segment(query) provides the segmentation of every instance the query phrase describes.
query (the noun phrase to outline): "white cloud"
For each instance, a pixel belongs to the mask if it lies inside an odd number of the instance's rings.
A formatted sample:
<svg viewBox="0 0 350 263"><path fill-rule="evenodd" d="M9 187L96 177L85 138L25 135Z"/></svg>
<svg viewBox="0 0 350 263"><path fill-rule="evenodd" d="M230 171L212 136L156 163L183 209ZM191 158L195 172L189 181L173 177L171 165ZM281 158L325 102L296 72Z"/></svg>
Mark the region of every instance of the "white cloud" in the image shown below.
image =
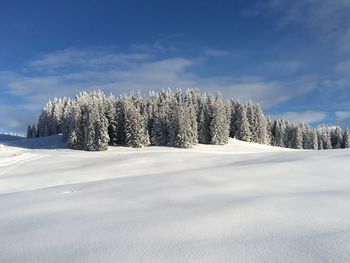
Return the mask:
<svg viewBox="0 0 350 263"><path fill-rule="evenodd" d="M342 121L346 119L350 118L350 111L337 111L335 112L336 120L338 121Z"/></svg>
<svg viewBox="0 0 350 263"><path fill-rule="evenodd" d="M262 1L249 9L245 10L242 14L247 16L270 15L278 15L280 19L279 22L279 27L283 27L289 25L295 25L309 29L317 37L322 40L329 40L337 43L339 50L350 51L350 1L346 0L301 0L297 1L293 0L271 0L267 1Z"/></svg>
<svg viewBox="0 0 350 263"><path fill-rule="evenodd" d="M8 108L8 114L2 115L3 121L0 127L23 128L27 125L28 120L32 120L42 106L49 98L61 96L73 96L83 90L87 91L100 89L118 94L136 90L146 93L150 90L158 90L164 88L199 88L204 91L213 92L220 91L227 97L234 97L243 101L250 99L260 103L265 109L272 107L296 97L301 96L315 89L318 80L312 76L308 76L283 82L267 80L258 76L226 76L202 77L193 70L198 64L209 62L194 58L172 57L162 58L152 54L135 52L117 53L107 50L95 50L89 49L83 50L67 49L65 50L41 55L38 59L28 62L25 67L26 71L8 72L0 72L1 91L8 93L22 101L21 108L14 110L11 105L2 105L2 108ZM8 119L17 119L16 123L6 124ZM26 111L25 118L20 117L20 111Z"/></svg>
<svg viewBox="0 0 350 263"><path fill-rule="evenodd" d="M304 122L308 124L311 124L323 121L325 118L327 114L325 112L321 111L304 111L302 112L285 112L280 114L272 115L271 117L275 119L282 118L291 121L295 123Z"/></svg>
<svg viewBox="0 0 350 263"><path fill-rule="evenodd" d="M94 68L106 66L123 66L128 65L132 63L140 61L144 61L151 58L151 54L143 52L122 53L114 52L113 50L91 49L86 49L80 50L70 48L72 49L67 49L50 53L40 55L36 60L30 61L27 65L27 70L51 71L68 68L72 71L72 67Z"/></svg>

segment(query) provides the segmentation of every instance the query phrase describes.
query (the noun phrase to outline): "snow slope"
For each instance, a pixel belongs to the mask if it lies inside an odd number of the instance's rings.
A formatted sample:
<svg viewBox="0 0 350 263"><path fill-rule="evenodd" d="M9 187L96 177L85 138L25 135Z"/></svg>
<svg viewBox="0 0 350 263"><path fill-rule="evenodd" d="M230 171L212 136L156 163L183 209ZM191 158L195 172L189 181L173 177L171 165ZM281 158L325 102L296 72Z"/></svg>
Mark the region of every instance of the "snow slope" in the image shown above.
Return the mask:
<svg viewBox="0 0 350 263"><path fill-rule="evenodd" d="M25 139L24 137L16 136L17 135L4 134L0 134L0 142L3 141L16 141L20 140Z"/></svg>
<svg viewBox="0 0 350 263"><path fill-rule="evenodd" d="M233 140L226 146L200 145L192 149L180 149L161 147L138 149L115 147L106 152L84 152L65 149L58 136L7 143L0 150L0 262L350 262L350 177L350 150L310 151L298 151L247 143ZM15 158L24 155L22 159Z"/></svg>

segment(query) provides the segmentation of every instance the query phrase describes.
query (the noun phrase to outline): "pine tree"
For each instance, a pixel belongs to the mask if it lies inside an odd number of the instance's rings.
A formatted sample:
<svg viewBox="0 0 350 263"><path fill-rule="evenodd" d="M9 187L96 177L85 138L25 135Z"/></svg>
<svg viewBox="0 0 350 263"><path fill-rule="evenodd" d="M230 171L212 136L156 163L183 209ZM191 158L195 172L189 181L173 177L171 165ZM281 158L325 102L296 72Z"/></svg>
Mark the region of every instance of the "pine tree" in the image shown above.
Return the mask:
<svg viewBox="0 0 350 263"><path fill-rule="evenodd" d="M250 142L251 140L251 134L248 120L247 115L247 110L245 106L240 104L236 109L237 115L236 124L237 130L236 134L236 138L240 140Z"/></svg>
<svg viewBox="0 0 350 263"><path fill-rule="evenodd" d="M184 118L189 122L188 126L189 128L189 132L188 134L191 147L194 145L198 144L198 122L197 120L199 115L197 111L199 110L199 106L197 105L198 101L197 94L195 91L191 91L189 94L191 94L190 98L188 94L187 93L186 97L184 99Z"/></svg>
<svg viewBox="0 0 350 263"><path fill-rule="evenodd" d="M323 140L322 131L320 129L316 129L317 136L318 140L318 148L319 150L323 150L324 149Z"/></svg>
<svg viewBox="0 0 350 263"><path fill-rule="evenodd" d="M289 122L286 122L285 136L286 138L285 143L285 147L290 148L295 148L294 145L294 141L295 131L296 127L294 127L294 124Z"/></svg>
<svg viewBox="0 0 350 263"><path fill-rule="evenodd" d="M169 123L170 109L169 105L173 99L174 95L172 92L168 91L162 91L158 99L156 111L154 113L154 118L153 125L151 133L151 141L152 145L156 145L159 146L164 145L168 145L169 141Z"/></svg>
<svg viewBox="0 0 350 263"><path fill-rule="evenodd" d="M100 91L99 91L95 94L93 94L93 103L95 106L95 110L96 118L94 122L95 136L95 145L94 150L98 151L107 150L110 139L108 131L109 123L107 117L105 113L105 105L104 103L105 99L105 95Z"/></svg>
<svg viewBox="0 0 350 263"><path fill-rule="evenodd" d="M68 144L69 148L82 150L84 149L83 138L83 132L82 121L81 110L79 105L77 101L76 101L70 105L69 110L66 115L67 117L67 128L66 130L67 134L63 136L65 137Z"/></svg>
<svg viewBox="0 0 350 263"><path fill-rule="evenodd" d="M276 120L274 124L274 130L275 146L282 147L286 147L285 143L286 139L286 130L285 121L283 120Z"/></svg>
<svg viewBox="0 0 350 263"><path fill-rule="evenodd" d="M70 133L68 139L68 143L71 148L77 149L81 149L89 151L99 151L108 149L109 136L108 135L108 121L106 117L104 112L103 99L104 96L102 92L99 91L89 94L85 92L81 93L77 98L77 106L74 110L72 114L74 119L70 128L69 127Z"/></svg>
<svg viewBox="0 0 350 263"><path fill-rule="evenodd" d="M323 149L332 149L332 145L331 140L330 131L328 127L323 127L322 129L322 133L321 137L322 139Z"/></svg>
<svg viewBox="0 0 350 263"><path fill-rule="evenodd" d="M39 129L40 133L39 135L40 137L44 137L48 136L52 134L52 126L51 128L52 120L52 115L53 105L51 100L49 100L47 104L44 107L39 117Z"/></svg>
<svg viewBox="0 0 350 263"><path fill-rule="evenodd" d="M227 118L226 110L225 105L222 98L220 94L218 94L213 102L211 106L212 108L212 116L210 126L211 144L223 145L224 144L228 143L229 135L229 121Z"/></svg>
<svg viewBox="0 0 350 263"><path fill-rule="evenodd" d="M129 97L124 97L123 99L125 114L125 142L127 146L138 148L148 146L150 142L149 141L149 137L147 128L147 124L146 120L142 114L141 116L139 105Z"/></svg>
<svg viewBox="0 0 350 263"><path fill-rule="evenodd" d="M293 133L293 139L292 148L299 149L303 149L303 128L301 124L300 124L295 127L294 126Z"/></svg>
<svg viewBox="0 0 350 263"><path fill-rule="evenodd" d="M350 130L347 128L344 132L344 148L350 148Z"/></svg>
<svg viewBox="0 0 350 263"><path fill-rule="evenodd" d="M236 121L237 117L236 108L238 103L231 99L229 103L230 111L231 111L230 116L230 137L233 138L234 138L237 130Z"/></svg>
<svg viewBox="0 0 350 263"><path fill-rule="evenodd" d="M29 138L32 138L32 126L30 125L28 125L27 130L27 136L25 137Z"/></svg>
<svg viewBox="0 0 350 263"><path fill-rule="evenodd" d="M273 123L271 119L269 118L267 118L267 143L268 145L272 145L274 144L274 140L272 132L273 128Z"/></svg>
<svg viewBox="0 0 350 263"><path fill-rule="evenodd" d="M312 133L312 148L313 150L317 150L319 149L318 140L319 142L318 135L318 134L316 130L314 129L313 128L311 135Z"/></svg>
<svg viewBox="0 0 350 263"><path fill-rule="evenodd" d="M36 138L37 136L37 129L35 124L33 124L31 128L31 138Z"/></svg>
<svg viewBox="0 0 350 263"><path fill-rule="evenodd" d="M65 109L62 118L62 130L63 138L66 142L67 141L70 134L70 124L72 120L73 108L74 107L76 106L76 102L71 100L68 100L66 106L65 104Z"/></svg>
<svg viewBox="0 0 350 263"><path fill-rule="evenodd" d="M116 144L124 145L125 143L125 128L124 130L125 124L125 115L124 100L122 96L120 96L116 102L116 110L117 128Z"/></svg>
<svg viewBox="0 0 350 263"><path fill-rule="evenodd" d="M342 148L343 142L343 138L341 129L339 127L335 127L337 128L331 130L331 141L332 147L333 149L337 149Z"/></svg>
<svg viewBox="0 0 350 263"><path fill-rule="evenodd" d="M155 112L157 111L157 102L159 98L159 94L153 91L152 90L149 94L149 97L146 103L146 110L145 114L147 115L147 127L149 135L153 134L152 133L152 132L154 121Z"/></svg>
<svg viewBox="0 0 350 263"><path fill-rule="evenodd" d="M268 124L266 119L260 107L260 105L255 105L254 108L255 122L256 120L255 126L256 124L255 132L257 133L256 138L256 142L262 144L269 144L270 142L269 134L268 129Z"/></svg>
<svg viewBox="0 0 350 263"><path fill-rule="evenodd" d="M205 144L209 144L211 140L210 128L211 118L210 109L208 105L209 104L205 104L201 107L200 120L198 126L199 127L199 131L198 138L200 143Z"/></svg>
<svg viewBox="0 0 350 263"><path fill-rule="evenodd" d="M104 101L104 105L105 115L108 121L108 129L109 141L109 145L114 146L117 144L117 139L118 135L117 131L117 114L116 101L113 95L111 93L111 95L103 100Z"/></svg>
<svg viewBox="0 0 350 263"><path fill-rule="evenodd" d="M334 129L325 128L321 129L313 129L303 123L295 125L285 120L277 120L273 122L265 116L259 105L250 102L243 104L233 101L225 102L220 95L216 96L201 94L197 89L190 89L183 93L180 89L173 93L170 89L159 93L151 92L148 98L143 97L139 92L116 99L112 96L107 97L100 91L90 93L82 92L73 100L67 98L50 100L44 107L40 115L38 125L28 126L27 137L48 136L54 134L62 133L70 148L93 151L106 150L109 146L118 144L139 147L147 146L150 140L153 145L168 145L178 147L190 147L198 143L215 144L227 144L229 136L245 141L287 147L311 149L327 149L345 147L349 147L349 130L343 132L340 128Z"/></svg>
<svg viewBox="0 0 350 263"><path fill-rule="evenodd" d="M190 115L190 108L180 102L175 102L172 108L171 112L170 121L169 126L170 124L171 129L169 133L169 145L171 146L183 148L189 148L196 144L197 130L194 135L193 131L198 127L193 127L191 122Z"/></svg>

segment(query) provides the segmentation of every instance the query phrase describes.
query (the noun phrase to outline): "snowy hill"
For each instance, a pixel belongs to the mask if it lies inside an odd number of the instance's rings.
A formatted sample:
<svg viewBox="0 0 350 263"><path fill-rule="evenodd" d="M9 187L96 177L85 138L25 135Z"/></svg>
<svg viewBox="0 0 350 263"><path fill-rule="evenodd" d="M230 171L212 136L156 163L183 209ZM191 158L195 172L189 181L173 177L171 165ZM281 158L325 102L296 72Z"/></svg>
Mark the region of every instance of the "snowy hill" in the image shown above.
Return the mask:
<svg viewBox="0 0 350 263"><path fill-rule="evenodd" d="M350 214L349 210L350 186L350 150L299 151L231 140L229 144L223 146L201 145L188 149L153 147L138 149L123 147L111 147L107 152L84 152L65 149L59 135L45 138L6 142L0 150L0 235L2 239L0 246L0 262L350 262L349 232Z"/></svg>

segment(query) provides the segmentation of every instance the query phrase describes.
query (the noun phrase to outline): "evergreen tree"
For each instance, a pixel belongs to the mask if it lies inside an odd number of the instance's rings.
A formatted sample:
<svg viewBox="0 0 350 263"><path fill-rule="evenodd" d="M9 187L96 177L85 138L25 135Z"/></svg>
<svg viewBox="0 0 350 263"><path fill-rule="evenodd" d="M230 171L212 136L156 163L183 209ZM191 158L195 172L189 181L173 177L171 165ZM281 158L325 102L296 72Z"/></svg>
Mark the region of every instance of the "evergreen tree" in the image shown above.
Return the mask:
<svg viewBox="0 0 350 263"><path fill-rule="evenodd" d="M317 132L315 129L313 129L311 135L312 133L312 149L314 150L318 150L319 148L318 141L319 141L318 137L318 133Z"/></svg>
<svg viewBox="0 0 350 263"><path fill-rule="evenodd" d="M194 134L194 128L197 129L197 127L193 127L192 122L190 118L191 112L190 108L180 102L175 102L173 106L171 111L170 124L169 124L171 128L169 134L169 145L174 147L187 148L191 147L196 144L197 136L197 131L196 129ZM196 118L193 119L196 121ZM196 116L191 116L194 117Z"/></svg>
<svg viewBox="0 0 350 263"><path fill-rule="evenodd" d="M253 109L254 109L255 121L254 120L255 129L254 129L257 134L256 135L256 142L262 144L269 144L270 142L270 138L268 130L268 124L266 119L260 107L260 105L256 105Z"/></svg>
<svg viewBox="0 0 350 263"><path fill-rule="evenodd" d="M27 136L25 137L29 138L32 138L32 126L30 125L28 125L27 130Z"/></svg>
<svg viewBox="0 0 350 263"><path fill-rule="evenodd" d="M275 146L282 147L286 147L285 143L286 139L286 130L285 121L283 120L277 120L276 122L275 120L274 128Z"/></svg>
<svg viewBox="0 0 350 263"><path fill-rule="evenodd" d="M331 132L331 141L332 147L333 149L337 149L342 148L343 142L343 138L341 130L339 127L334 128L336 129L331 129L330 134Z"/></svg>
<svg viewBox="0 0 350 263"><path fill-rule="evenodd" d="M230 137L233 138L234 138L237 130L236 121L237 117L236 108L238 103L231 99L229 103L231 113L230 116Z"/></svg>
<svg viewBox="0 0 350 263"><path fill-rule="evenodd" d="M301 124L300 124L295 127L294 126L293 133L293 139L292 148L299 149L303 149L303 128Z"/></svg>
<svg viewBox="0 0 350 263"><path fill-rule="evenodd" d="M109 145L114 146L118 143L117 136L118 138L117 127L117 110L116 101L113 95L108 96L110 97L104 98L104 105L105 115L108 121L108 129L109 141Z"/></svg>
<svg viewBox="0 0 350 263"><path fill-rule="evenodd" d="M76 103L72 103L69 108L69 112L66 113L67 119L67 124L66 135L64 135L68 144L69 148L82 150L84 149L83 138L83 129L82 124L81 111L80 106L79 106L77 101L74 102Z"/></svg>
<svg viewBox="0 0 350 263"><path fill-rule="evenodd" d="M138 148L148 146L150 142L149 141L149 137L147 128L147 124L146 120L140 111L140 105L135 101L134 101L128 97L123 97L123 101L125 113L125 142L127 146Z"/></svg>
<svg viewBox="0 0 350 263"><path fill-rule="evenodd" d="M344 148L350 148L350 130L347 128L344 132Z"/></svg>
<svg viewBox="0 0 350 263"><path fill-rule="evenodd" d="M62 133L63 137L71 148L93 151L106 150L109 146L118 144L139 147L147 146L151 140L153 145L168 145L178 147L190 147L198 143L215 144L227 144L229 136L245 141L301 149L327 149L345 147L349 147L349 129L343 132L340 128L332 129L326 127L319 129L313 129L304 123L294 125L286 120L277 120L273 122L265 116L259 105L250 102L243 104L233 101L225 102L220 95L216 96L202 94L196 89L190 89L183 93L179 89L174 94L170 89L159 93L151 92L148 98L143 97L139 92L116 99L112 96L107 97L100 91L90 93L82 92L73 100L66 98L49 100L41 112L37 125L28 126L27 137L32 138Z"/></svg>
<svg viewBox="0 0 350 263"><path fill-rule="evenodd" d="M37 136L37 129L35 124L33 124L31 128L31 138L36 138Z"/></svg>
<svg viewBox="0 0 350 263"><path fill-rule="evenodd" d="M199 131L198 138L200 143L205 144L209 144L211 141L210 127L211 119L210 108L208 104L208 102L201 107L200 120L198 125L199 127Z"/></svg>
<svg viewBox="0 0 350 263"><path fill-rule="evenodd" d="M318 140L318 148L319 150L323 150L324 149L323 140L322 131L320 129L316 129L317 136Z"/></svg>
<svg viewBox="0 0 350 263"><path fill-rule="evenodd" d="M225 105L222 98L220 94L218 94L215 99L212 103L211 107L212 109L212 116L209 129L210 129L211 143L212 144L222 145L228 143L229 135L229 121L227 118L226 110Z"/></svg>
<svg viewBox="0 0 350 263"><path fill-rule="evenodd" d="M158 146L163 145L167 145L169 142L169 125L170 107L169 107L171 102L174 98L174 94L172 92L168 91L162 91L158 99L156 111L154 113L154 118L153 125L151 133L151 141L152 145L156 145Z"/></svg>
<svg viewBox="0 0 350 263"><path fill-rule="evenodd" d="M247 115L247 108L243 105L240 104L237 108L237 113L236 125L237 129L236 136L237 139L249 142L251 141L251 134L248 120Z"/></svg>
<svg viewBox="0 0 350 263"><path fill-rule="evenodd" d="M330 131L328 127L323 127L322 129L322 133L321 137L322 141L323 149L332 149L332 145L331 140Z"/></svg>

